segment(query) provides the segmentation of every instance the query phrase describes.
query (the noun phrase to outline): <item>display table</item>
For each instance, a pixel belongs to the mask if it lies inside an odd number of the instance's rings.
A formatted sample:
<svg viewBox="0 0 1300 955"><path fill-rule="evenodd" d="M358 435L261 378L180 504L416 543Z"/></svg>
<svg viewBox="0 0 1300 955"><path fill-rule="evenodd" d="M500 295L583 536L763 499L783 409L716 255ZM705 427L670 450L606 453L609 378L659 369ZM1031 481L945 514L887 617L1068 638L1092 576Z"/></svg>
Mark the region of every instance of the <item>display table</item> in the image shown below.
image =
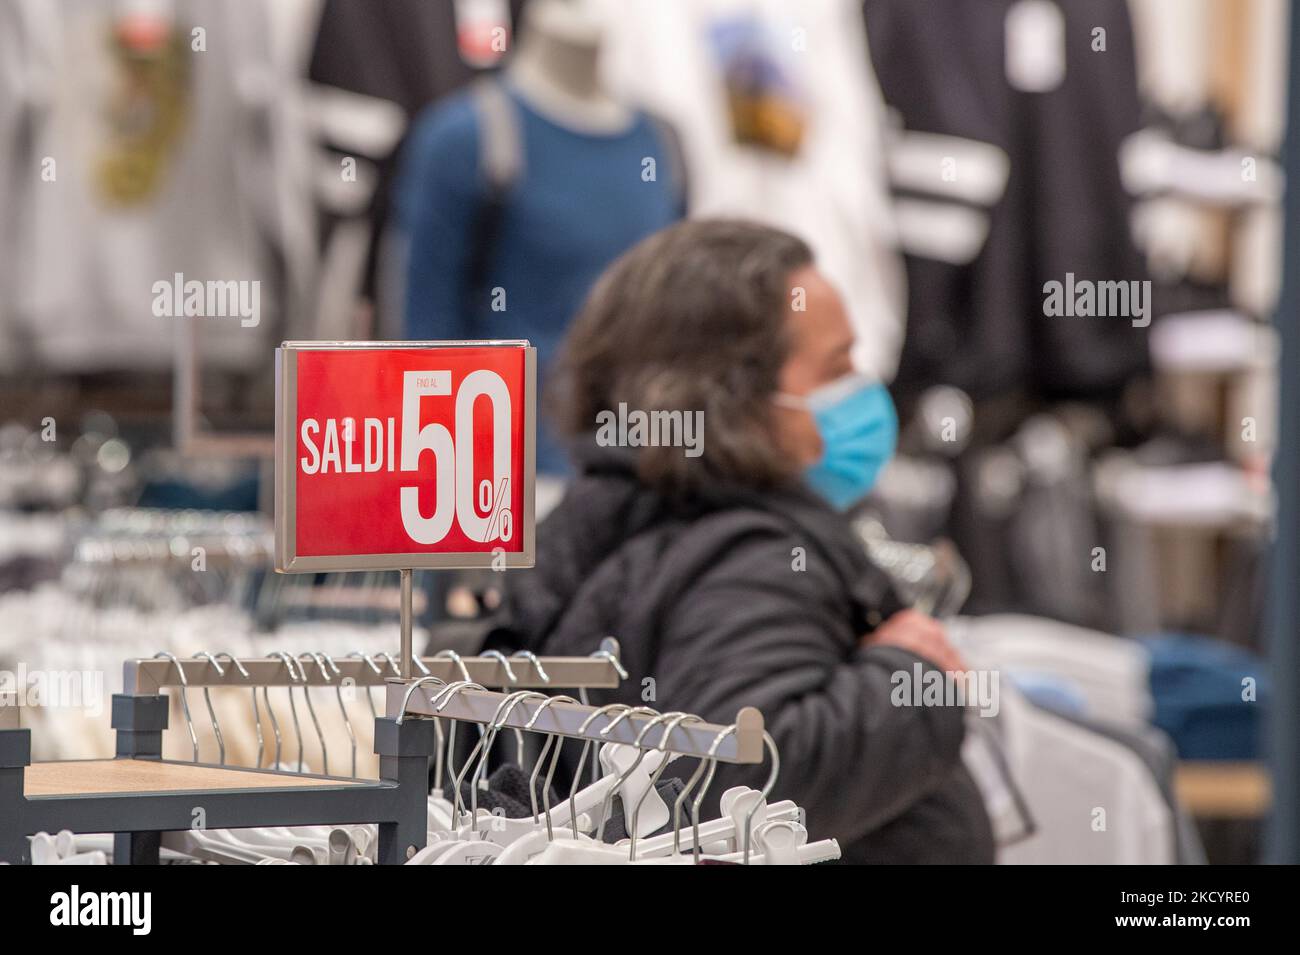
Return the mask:
<svg viewBox="0 0 1300 955"><path fill-rule="evenodd" d="M146 793L348 786L362 784L357 780L185 762L138 759L60 761L31 764L24 775L24 795L28 798L67 795Z"/></svg>

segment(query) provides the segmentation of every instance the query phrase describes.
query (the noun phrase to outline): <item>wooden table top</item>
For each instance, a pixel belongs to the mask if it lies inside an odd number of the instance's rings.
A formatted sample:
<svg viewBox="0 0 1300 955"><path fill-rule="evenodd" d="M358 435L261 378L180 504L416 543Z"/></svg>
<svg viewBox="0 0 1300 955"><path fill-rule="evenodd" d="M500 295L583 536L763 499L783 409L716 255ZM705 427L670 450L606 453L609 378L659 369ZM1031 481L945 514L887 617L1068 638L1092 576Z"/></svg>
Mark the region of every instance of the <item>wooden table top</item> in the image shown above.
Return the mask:
<svg viewBox="0 0 1300 955"><path fill-rule="evenodd" d="M71 795L170 792L280 788L310 788L361 785L368 781L337 778L326 778L289 773L261 771L246 768L166 761L131 759L81 760L33 763L24 771L24 795L28 797Z"/></svg>

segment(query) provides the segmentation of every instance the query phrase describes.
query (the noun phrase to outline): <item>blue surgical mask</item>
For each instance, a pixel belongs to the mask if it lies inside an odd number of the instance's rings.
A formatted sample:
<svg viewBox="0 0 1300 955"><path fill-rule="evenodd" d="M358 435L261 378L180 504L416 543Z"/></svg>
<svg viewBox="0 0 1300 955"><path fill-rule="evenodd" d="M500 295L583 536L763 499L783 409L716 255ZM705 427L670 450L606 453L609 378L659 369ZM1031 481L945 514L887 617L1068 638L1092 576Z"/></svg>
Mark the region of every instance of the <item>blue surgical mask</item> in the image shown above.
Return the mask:
<svg viewBox="0 0 1300 955"><path fill-rule="evenodd" d="M853 374L837 380L803 397L779 394L777 402L808 410L812 415L823 445L822 457L806 471L805 477L810 487L838 510L845 510L866 496L875 484L882 469L895 451L898 425L896 411L888 391L883 385L863 375Z"/></svg>

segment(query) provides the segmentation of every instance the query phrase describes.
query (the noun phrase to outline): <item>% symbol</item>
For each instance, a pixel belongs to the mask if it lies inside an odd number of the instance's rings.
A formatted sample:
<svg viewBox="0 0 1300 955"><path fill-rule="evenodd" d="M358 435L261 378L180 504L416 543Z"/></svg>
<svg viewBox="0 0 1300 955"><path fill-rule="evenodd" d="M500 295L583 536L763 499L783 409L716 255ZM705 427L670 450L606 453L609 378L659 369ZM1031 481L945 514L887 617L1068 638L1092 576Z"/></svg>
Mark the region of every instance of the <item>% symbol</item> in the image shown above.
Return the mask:
<svg viewBox="0 0 1300 955"><path fill-rule="evenodd" d="M491 481L486 479L481 481L479 487L479 509L491 511L485 529L484 543L494 539L509 541L513 533L513 512L508 503L509 477L503 477L494 491Z"/></svg>

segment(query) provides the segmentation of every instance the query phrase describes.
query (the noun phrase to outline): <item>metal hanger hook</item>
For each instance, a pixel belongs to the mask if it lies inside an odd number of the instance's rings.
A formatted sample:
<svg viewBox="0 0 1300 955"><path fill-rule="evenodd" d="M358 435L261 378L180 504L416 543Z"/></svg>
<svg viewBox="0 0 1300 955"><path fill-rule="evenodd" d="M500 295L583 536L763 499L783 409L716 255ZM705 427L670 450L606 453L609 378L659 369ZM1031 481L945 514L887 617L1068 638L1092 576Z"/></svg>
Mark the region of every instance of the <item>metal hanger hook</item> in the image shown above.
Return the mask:
<svg viewBox="0 0 1300 955"><path fill-rule="evenodd" d="M309 692L308 686L304 685L304 697L321 746L322 764L322 772L329 776L327 744ZM314 661L317 665L323 679L327 684L331 682L329 673L319 653L312 651L306 651L299 654L299 661L306 657ZM304 684L306 683L305 668L303 668Z"/></svg>
<svg viewBox="0 0 1300 955"><path fill-rule="evenodd" d="M162 658L167 659L177 668L180 686L180 692L183 714L192 743L193 762L198 762L199 753L197 735L194 729L193 723L188 704L187 693L188 684L182 664L175 654L165 651L154 654L155 659Z"/></svg>
<svg viewBox="0 0 1300 955"><path fill-rule="evenodd" d="M685 714L677 712L659 713L649 710L650 718L637 734L632 744L638 751L636 758L629 768L621 774L607 792L602 802L596 829L597 839L601 838L603 828L611 810L614 796L618 791L632 776L644 760L648 752L647 748L643 746L643 740L651 729L660 724ZM603 737L618 721L634 714L637 710L630 710L617 716L600 731ZM626 819L628 807L624 806ZM644 711L647 708L635 708Z"/></svg>
<svg viewBox="0 0 1300 955"><path fill-rule="evenodd" d="M513 654L512 658L524 659L533 664L539 677L543 683L549 684L551 680L544 667L540 658L534 652L527 650L520 650Z"/></svg>
<svg viewBox="0 0 1300 955"><path fill-rule="evenodd" d="M470 817L472 830L477 831L477 793L482 782L491 748L504 722L519 704L529 698L545 699L546 695L534 690L518 690L507 695L498 706L489 724L489 730L485 737L480 740L478 761L470 781L471 800Z"/></svg>
<svg viewBox="0 0 1300 955"><path fill-rule="evenodd" d="M767 780L761 792L762 802L766 802L767 798L774 787L779 774L780 764L779 752L772 736L764 730L764 744L770 755L772 766ZM751 850L751 841L752 819L759 805L759 801L755 801L745 815L743 861L748 866Z"/></svg>
<svg viewBox="0 0 1300 955"><path fill-rule="evenodd" d="M433 676L424 676L413 681L407 688L402 701L401 709L395 719L396 725L402 725L404 720L411 697L418 688L424 685L435 684L448 687L447 683L440 678Z"/></svg>
<svg viewBox="0 0 1300 955"><path fill-rule="evenodd" d="M336 698L350 740L351 762L351 775L354 779L357 775L357 744L355 732L352 725L343 696L342 679L339 683L335 684ZM341 671L328 653L322 651L320 655L333 670L336 676L340 675ZM369 696L367 691L367 700Z"/></svg>
<svg viewBox="0 0 1300 955"><path fill-rule="evenodd" d="M219 751L219 765L225 765L225 748L223 736L216 713L211 701L210 688L206 685L202 687L206 707L209 713L210 720ZM194 654L193 659L206 658L221 677L225 677L225 672L211 652L204 650Z"/></svg>
<svg viewBox="0 0 1300 955"><path fill-rule="evenodd" d="M545 741L536 761L529 782L529 791L534 823L538 821L537 802L537 779L542 765L552 745L556 746L555 753L557 758L564 739L552 733L546 735ZM533 731L539 717L551 706L560 702L578 704L577 700L568 695L546 696L524 727L528 731ZM543 792L543 802L549 841L553 840L549 794L550 772L545 782L547 787ZM554 758L551 765L553 770Z"/></svg>
<svg viewBox="0 0 1300 955"><path fill-rule="evenodd" d="M717 763L716 754L722 742L728 737L736 733L738 728L736 724L732 724L720 732L711 743L705 760L701 762L682 794L674 804L675 827L680 806L687 793L691 792L701 775L705 776L698 793L692 803L691 811L692 821L692 834L695 858L698 864L701 849L699 835L699 812L704 799L715 775Z"/></svg>
<svg viewBox="0 0 1300 955"><path fill-rule="evenodd" d="M481 653L480 656L498 660L503 668L509 684L513 684L518 682L518 678L511 666L509 661L501 651L495 650L489 650Z"/></svg>
<svg viewBox="0 0 1300 955"><path fill-rule="evenodd" d="M288 697L295 734L298 741L298 772L302 772L303 756L303 741L293 693L293 684L306 681L305 673L299 673L295 668L294 658L282 649L268 654L272 658L279 658L284 664L289 674L291 683L287 688ZM277 747L277 763L278 761L278 745Z"/></svg>
<svg viewBox="0 0 1300 955"><path fill-rule="evenodd" d="M257 686L250 686L250 693L253 709L255 733L258 745L258 750L256 767L261 768L265 745L257 696ZM215 658L227 657L247 682L251 682L251 676L240 660L228 651L218 651Z"/></svg>
<svg viewBox="0 0 1300 955"><path fill-rule="evenodd" d="M643 804L651 791L655 790L660 779L670 760L666 757L652 774L649 787L642 793L631 813L629 857L629 861L634 861L639 828L639 815ZM675 715L673 720L667 725L657 748L667 753L666 747L672 733L685 722L703 722L698 716L683 713Z"/></svg>
<svg viewBox="0 0 1300 955"><path fill-rule="evenodd" d="M571 829L575 840L577 835L576 795L588 754L591 750L593 742L590 738L585 738L577 770L571 783L569 794ZM632 710L627 704L613 703L601 707L589 715L579 727L578 736L584 737L589 727L596 718L616 711L620 713ZM554 770L553 764L547 779L548 787ZM558 751L553 760L558 756Z"/></svg>

